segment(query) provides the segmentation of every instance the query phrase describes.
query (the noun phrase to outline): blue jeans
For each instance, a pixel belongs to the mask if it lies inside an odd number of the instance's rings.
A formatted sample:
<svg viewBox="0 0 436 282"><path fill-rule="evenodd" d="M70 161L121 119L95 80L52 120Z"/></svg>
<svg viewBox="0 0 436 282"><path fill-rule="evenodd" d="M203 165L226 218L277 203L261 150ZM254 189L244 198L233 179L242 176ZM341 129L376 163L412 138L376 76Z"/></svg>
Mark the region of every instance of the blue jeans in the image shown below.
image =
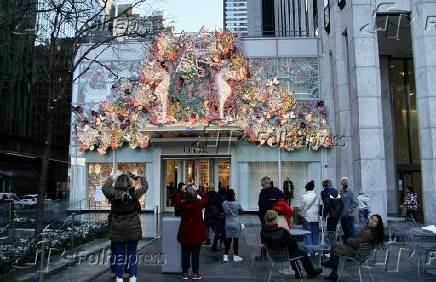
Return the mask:
<svg viewBox="0 0 436 282"><path fill-rule="evenodd" d="M303 219L303 229L311 232L311 234L305 236L305 245L317 245L319 242L319 223L317 222L308 222L304 217Z"/></svg>
<svg viewBox="0 0 436 282"><path fill-rule="evenodd" d="M113 269L115 273L117 278L123 278L124 271L127 266L129 277L137 277L137 265L138 259L136 255L137 246L138 244L138 240L134 241L126 242L127 243L121 242L113 242L112 247L113 255L111 259L111 270Z"/></svg>
<svg viewBox="0 0 436 282"><path fill-rule="evenodd" d="M111 262L115 260L114 247L113 248L114 244L115 243L111 242L111 251L110 262ZM115 263L110 263L110 267L111 273L116 273L116 268ZM128 265L126 262L124 265L124 273L128 273Z"/></svg>
<svg viewBox="0 0 436 282"><path fill-rule="evenodd" d="M367 225L369 220L368 221L369 213L370 213L369 209L365 208L366 209L360 209L359 212L359 222L360 224L364 224Z"/></svg>

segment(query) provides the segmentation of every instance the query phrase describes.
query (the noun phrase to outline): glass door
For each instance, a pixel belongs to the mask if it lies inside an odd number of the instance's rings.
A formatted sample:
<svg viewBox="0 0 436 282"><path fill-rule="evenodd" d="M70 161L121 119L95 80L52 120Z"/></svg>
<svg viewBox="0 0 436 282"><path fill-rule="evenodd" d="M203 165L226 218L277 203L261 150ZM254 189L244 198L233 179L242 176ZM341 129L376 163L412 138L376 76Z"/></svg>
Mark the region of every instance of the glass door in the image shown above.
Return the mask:
<svg viewBox="0 0 436 282"><path fill-rule="evenodd" d="M172 211L174 206L174 202L176 190L177 189L178 177L178 160L163 160L163 167L165 168L164 173L164 211Z"/></svg>

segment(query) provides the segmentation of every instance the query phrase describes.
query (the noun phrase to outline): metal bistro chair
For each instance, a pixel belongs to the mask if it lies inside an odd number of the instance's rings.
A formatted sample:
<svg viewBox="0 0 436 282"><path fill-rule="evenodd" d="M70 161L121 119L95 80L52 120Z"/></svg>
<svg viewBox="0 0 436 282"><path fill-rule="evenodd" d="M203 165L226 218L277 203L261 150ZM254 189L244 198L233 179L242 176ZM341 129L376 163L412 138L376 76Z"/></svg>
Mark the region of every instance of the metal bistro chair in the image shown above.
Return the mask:
<svg viewBox="0 0 436 282"><path fill-rule="evenodd" d="M346 260L350 260L356 264L357 263L360 282L362 282L361 268L367 268L369 272L372 281L374 282L374 279L371 270L372 267L368 265L368 259L373 251L373 247L367 243L363 243L358 245L357 250L355 256L350 257L348 256L342 255L338 255L340 259L339 274L338 280L341 280L340 279L343 269L344 264Z"/></svg>
<svg viewBox="0 0 436 282"><path fill-rule="evenodd" d="M268 253L272 261L271 264L271 268L268 277L268 282L269 282L272 276L275 266L278 274L279 272L282 276L282 281L284 281L284 275L283 270L285 269L289 269L290 271L291 266L290 262L294 261L297 265L296 269L300 277L300 281L303 281L303 273L299 270L303 269L298 259L302 258L302 256L291 258L289 256L289 251L287 247L282 247L272 248L268 247Z"/></svg>
<svg viewBox="0 0 436 282"><path fill-rule="evenodd" d="M311 252L317 252L317 251L321 252L319 256L319 264L321 267L322 257L322 252L326 251L330 252L332 248L336 242L336 232L334 231L324 231L319 234L319 244L315 245L304 245L305 249Z"/></svg>
<svg viewBox="0 0 436 282"><path fill-rule="evenodd" d="M261 226L256 226L258 227L249 227L245 228L244 232L244 236L247 244L251 249L252 250L251 255L251 269L253 266L254 262L257 250L258 251L262 251L262 249L267 247L263 244L262 244L260 235L261 231Z"/></svg>
<svg viewBox="0 0 436 282"><path fill-rule="evenodd" d="M413 248L413 252L410 257L417 255L418 259L418 280L421 275L421 271L424 271L427 260L428 256L429 258L430 253L436 251L436 235L430 232L426 232L420 228L413 228L409 230L409 237L411 248ZM425 259L423 264L422 261L422 256L425 255ZM422 269L420 268L422 262Z"/></svg>

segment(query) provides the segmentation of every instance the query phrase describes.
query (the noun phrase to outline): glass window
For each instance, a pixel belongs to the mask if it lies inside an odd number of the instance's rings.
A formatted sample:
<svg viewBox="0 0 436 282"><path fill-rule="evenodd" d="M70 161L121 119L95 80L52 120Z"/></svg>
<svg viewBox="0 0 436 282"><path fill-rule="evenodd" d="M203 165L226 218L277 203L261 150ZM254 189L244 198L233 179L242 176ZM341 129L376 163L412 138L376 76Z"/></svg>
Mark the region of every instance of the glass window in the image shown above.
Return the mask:
<svg viewBox="0 0 436 282"><path fill-rule="evenodd" d="M89 207L90 209L101 208L109 208L110 204L102 192L102 187L106 180L112 172L112 163L94 162L96 163L88 163L88 195ZM131 172L136 175L145 175L145 163L116 163L118 173ZM145 197L141 197L139 200L142 208L145 208ZM140 187L139 181L134 183L136 189Z"/></svg>
<svg viewBox="0 0 436 282"><path fill-rule="evenodd" d="M249 194L249 202L248 200L249 209L258 210L258 198L261 188L260 182L261 178L265 176L269 176L272 180L275 186L277 186L278 172L278 162L249 162L249 183L250 187L239 187L242 189L249 189L250 193Z"/></svg>
<svg viewBox="0 0 436 282"><path fill-rule="evenodd" d="M218 186L222 185L221 186L221 187L228 188L230 187L230 160L228 159L218 159Z"/></svg>
<svg viewBox="0 0 436 282"><path fill-rule="evenodd" d="M249 68L254 71L253 75L262 79L269 79L276 77L280 79L281 85L291 91L296 95L309 95L317 97L318 95L319 72L318 59L310 57L302 58L290 58L287 57L283 58L252 58L248 59Z"/></svg>

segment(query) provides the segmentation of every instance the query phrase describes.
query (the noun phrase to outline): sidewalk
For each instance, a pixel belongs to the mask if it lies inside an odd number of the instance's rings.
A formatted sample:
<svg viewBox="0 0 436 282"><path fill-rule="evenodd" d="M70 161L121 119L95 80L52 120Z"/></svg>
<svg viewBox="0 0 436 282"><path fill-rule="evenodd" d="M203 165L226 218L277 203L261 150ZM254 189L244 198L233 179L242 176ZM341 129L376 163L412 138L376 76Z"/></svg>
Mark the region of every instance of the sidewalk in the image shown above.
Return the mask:
<svg viewBox="0 0 436 282"><path fill-rule="evenodd" d="M201 251L200 264L200 272L203 276L205 281L232 281L245 282L266 281L269 270L263 261L255 261L253 269L251 268L250 251L244 239L241 235L240 242L240 254L245 260L238 263L230 262L224 263L222 260L223 251L219 252L211 252L209 246L203 246ZM79 265L72 265L62 271L47 277L44 281L60 281L64 282L75 281L112 281L111 278L108 263L99 263L95 256L92 258L88 258L87 262ZM403 255L400 262L399 273L385 273L385 266L377 266L373 271L375 281L403 281L405 282L418 281L417 272L417 257L408 258ZM137 281L141 282L144 281L180 281L178 274L162 274L160 265L152 262L148 263L143 263L138 264L138 274ZM161 255L161 239L150 239L148 240L141 240L138 247L138 255ZM357 268L350 263L346 263L341 281L359 281ZM153 229L153 215L141 215L143 223L145 237L152 237L152 235L161 232ZM427 267L427 273L423 274L420 281L436 281L436 260L433 264ZM248 215L244 215L241 219L249 225L257 224L258 220L256 216ZM325 281L324 277L330 273L330 269L325 268L320 277L310 281ZM362 269L363 281L371 281L367 269ZM278 275L274 275L270 281L276 281L282 277ZM383 260L384 252L378 255L379 260ZM286 280L294 280L293 275L286 277ZM314 264L318 264L318 258L313 259Z"/></svg>
<svg viewBox="0 0 436 282"><path fill-rule="evenodd" d="M64 270L60 272L50 276L44 279L44 281L54 282L61 281L66 282L72 281L76 282L89 281L95 281L96 278L101 276L105 273L108 274L108 281L110 281L109 270L109 263L104 258L109 256L109 248L106 252L102 251L98 253L92 257L89 257L81 262L80 264L74 264L68 267ZM148 245L154 242L152 238L151 240L140 240L138 244L138 252L145 251L144 249L147 249Z"/></svg>
<svg viewBox="0 0 436 282"><path fill-rule="evenodd" d="M203 246L201 251L200 264L200 273L204 276L203 281L232 281L245 282L266 281L269 271L264 262L256 261L251 269L250 253L247 245L242 237L240 243L240 254L245 260L239 263L229 262L225 263L221 261L223 252L211 252L209 246ZM405 259L401 259L400 273L386 273L383 266L379 266L372 271L376 282L381 281L391 282L402 281L406 282L418 281L417 272L417 258ZM172 281L181 281L177 274L162 274L160 270L160 266L142 264L138 266L138 274L137 281L157 281L161 282ZM341 281L359 281L357 268L351 265L351 263L346 263L344 269ZM138 254L154 254L160 252L160 240L156 240ZM429 267L427 271L432 273L424 273L419 281L436 281L436 263ZM91 277L89 281L107 282L111 280L109 270L97 276ZM324 277L330 273L330 269L325 268L320 277L309 281L325 281ZM362 269L362 276L364 281L371 281L366 269ZM281 280L281 276L275 274L270 281L276 281ZM294 276L286 276L286 280L294 280ZM318 259L313 259L315 265Z"/></svg>

